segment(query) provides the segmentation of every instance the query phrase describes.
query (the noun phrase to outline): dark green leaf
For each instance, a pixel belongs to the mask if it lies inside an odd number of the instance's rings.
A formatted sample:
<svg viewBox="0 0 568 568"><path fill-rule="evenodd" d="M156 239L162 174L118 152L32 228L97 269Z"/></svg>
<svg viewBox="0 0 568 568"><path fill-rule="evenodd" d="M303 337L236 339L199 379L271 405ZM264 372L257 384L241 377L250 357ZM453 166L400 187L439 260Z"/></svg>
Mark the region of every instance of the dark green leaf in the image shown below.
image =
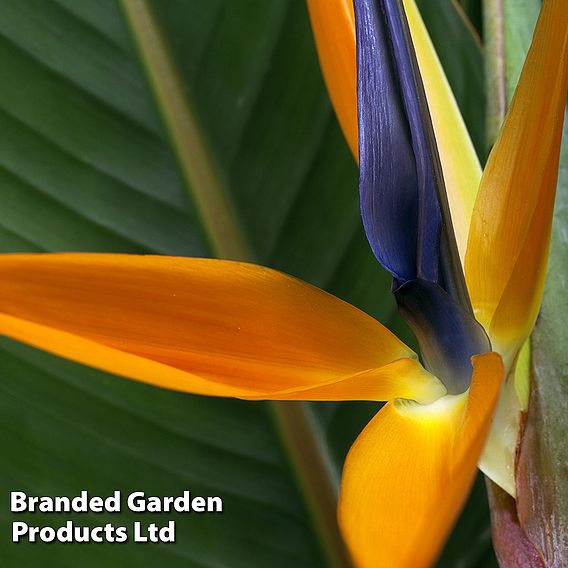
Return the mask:
<svg viewBox="0 0 568 568"><path fill-rule="evenodd" d="M482 0L459 0L459 4L462 9L477 31L481 36L482 32ZM458 3L458 0L450 0L453 2Z"/></svg>

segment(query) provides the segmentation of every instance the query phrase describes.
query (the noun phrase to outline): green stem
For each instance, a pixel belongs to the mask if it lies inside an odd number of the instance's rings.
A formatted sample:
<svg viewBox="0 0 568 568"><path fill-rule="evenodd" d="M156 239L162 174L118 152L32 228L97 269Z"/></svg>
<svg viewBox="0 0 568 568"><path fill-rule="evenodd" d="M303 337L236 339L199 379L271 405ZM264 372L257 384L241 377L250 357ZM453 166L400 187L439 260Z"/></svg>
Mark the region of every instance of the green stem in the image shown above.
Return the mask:
<svg viewBox="0 0 568 568"><path fill-rule="evenodd" d="M507 105L507 94L505 72L505 45L504 22L504 0L483 0L483 18L485 53L486 92L487 94L486 127L487 147L489 151L496 139L505 116Z"/></svg>
<svg viewBox="0 0 568 568"><path fill-rule="evenodd" d="M287 448L299 484L303 489L304 497L313 519L316 530L330 567L335 568L350 568L351 563L337 525L336 514L338 493L337 482L334 482L333 467L330 456L321 450L325 443L318 434L320 431L308 403L298 402L272 402L272 407L277 427Z"/></svg>

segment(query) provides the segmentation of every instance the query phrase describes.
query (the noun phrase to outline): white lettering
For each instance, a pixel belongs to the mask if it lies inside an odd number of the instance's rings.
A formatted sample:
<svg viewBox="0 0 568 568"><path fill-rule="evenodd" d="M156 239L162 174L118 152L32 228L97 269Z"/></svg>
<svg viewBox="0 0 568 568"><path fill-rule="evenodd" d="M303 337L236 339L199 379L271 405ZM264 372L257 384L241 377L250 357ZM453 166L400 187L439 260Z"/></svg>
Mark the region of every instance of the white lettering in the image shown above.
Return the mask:
<svg viewBox="0 0 568 568"><path fill-rule="evenodd" d="M128 496L127 504L130 510L134 512L145 512L144 492L133 492Z"/></svg>
<svg viewBox="0 0 568 568"><path fill-rule="evenodd" d="M11 492L10 496L11 500L11 505L10 509L12 513L25 512L27 509L26 493L17 491L15 492Z"/></svg>
<svg viewBox="0 0 568 568"><path fill-rule="evenodd" d="M205 511L205 499L202 497L196 497L192 499L192 507L193 511L198 512L200 513Z"/></svg>
<svg viewBox="0 0 568 568"><path fill-rule="evenodd" d="M162 510L162 504L160 498L152 496L147 498L147 502L146 509L149 512L161 512Z"/></svg>
<svg viewBox="0 0 568 568"><path fill-rule="evenodd" d="M212 496L214 497L208 497L207 500L207 511L210 512L223 512L223 503L221 498L217 496Z"/></svg>
<svg viewBox="0 0 568 568"><path fill-rule="evenodd" d="M16 543L19 542L21 536L25 535L28 531L28 525L24 522L14 522L12 525L12 542Z"/></svg>
<svg viewBox="0 0 568 568"><path fill-rule="evenodd" d="M142 525L139 521L134 523L134 542L171 543L175 542L175 521L169 521L167 525L161 528L155 523L150 523L145 530L142 529Z"/></svg>
<svg viewBox="0 0 568 568"><path fill-rule="evenodd" d="M159 538L160 542L166 543L170 542L171 543L175 543L175 521L169 521L167 526L160 529L159 534Z"/></svg>
<svg viewBox="0 0 568 568"><path fill-rule="evenodd" d="M120 512L120 491L116 490L118 491L114 491L113 495L105 499L105 510L108 512Z"/></svg>
<svg viewBox="0 0 568 568"><path fill-rule="evenodd" d="M56 535L56 530L51 527L42 527L40 530L39 534L40 538L43 542L51 542L55 539Z"/></svg>
<svg viewBox="0 0 568 568"><path fill-rule="evenodd" d="M139 522L134 522L134 542L145 542L149 541L147 537L142 535L141 527L141 523Z"/></svg>

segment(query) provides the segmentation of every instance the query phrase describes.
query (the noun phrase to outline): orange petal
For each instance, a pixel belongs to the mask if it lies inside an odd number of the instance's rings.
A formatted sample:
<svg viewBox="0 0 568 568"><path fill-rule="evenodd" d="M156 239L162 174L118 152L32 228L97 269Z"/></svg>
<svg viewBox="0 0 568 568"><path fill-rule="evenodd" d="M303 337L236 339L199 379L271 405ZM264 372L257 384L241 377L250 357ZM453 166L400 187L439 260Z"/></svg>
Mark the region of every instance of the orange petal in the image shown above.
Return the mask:
<svg viewBox="0 0 568 568"><path fill-rule="evenodd" d="M366 427L350 450L345 464L340 496L339 521L356 566L360 568L417 568L429 566L434 562L462 506L474 477L477 462L483 447L497 399L503 371L501 359L495 352L473 357L474 372L470 391L458 396L446 396L430 405L423 406L406 401L389 402Z"/></svg>
<svg viewBox="0 0 568 568"><path fill-rule="evenodd" d="M345 137L356 160L358 160L358 135L357 112L356 73L356 47L354 13L352 0L307 0L308 8L319 57L320 64L331 100Z"/></svg>
<svg viewBox="0 0 568 568"><path fill-rule="evenodd" d="M398 396L430 401L445 393L441 383L420 366L414 353L377 321L348 304L316 288L279 272L252 265L221 260L94 254L0 255L0 333L84 364L163 387L200 394L246 398L324 400L347 399L383 400Z"/></svg>
<svg viewBox="0 0 568 568"><path fill-rule="evenodd" d="M500 136L491 153L482 180L473 215L466 258L466 279L477 318L488 331L496 347L509 365L532 328L540 305L547 261L562 129L568 84L568 2L564 0L545 0L532 44L514 97Z"/></svg>

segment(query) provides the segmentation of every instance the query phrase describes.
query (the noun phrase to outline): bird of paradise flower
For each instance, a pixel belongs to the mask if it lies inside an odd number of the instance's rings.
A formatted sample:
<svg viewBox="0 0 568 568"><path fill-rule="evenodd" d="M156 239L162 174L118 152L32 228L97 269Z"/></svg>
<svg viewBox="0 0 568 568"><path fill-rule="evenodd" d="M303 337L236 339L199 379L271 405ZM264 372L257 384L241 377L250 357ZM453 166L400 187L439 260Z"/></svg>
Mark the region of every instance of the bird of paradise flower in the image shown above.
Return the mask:
<svg viewBox="0 0 568 568"><path fill-rule="evenodd" d="M497 401L501 396L494 427L481 464L488 475L514 496L514 448L517 432L514 421L522 404L515 395L513 372L522 346L532 330L540 303L546 267L568 76L568 4L563 0L545 0L535 35L510 111L483 174L413 0L355 0L355 17L347 0L308 0L326 81L344 131L360 166L361 211L368 240L379 262L393 275L393 290L401 312L419 339L423 361L380 323L341 300L296 279L256 265L218 260L99 254L13 254L0 257L0 333L78 362L158 386L200 394L258 400L354 400L389 401L370 422L352 446L344 466L339 507L339 521L354 562L359 567L428 566L433 562L465 499L487 439ZM507 438L500 429L508 418L514 425ZM357 47L357 99L355 95L355 43Z"/></svg>

